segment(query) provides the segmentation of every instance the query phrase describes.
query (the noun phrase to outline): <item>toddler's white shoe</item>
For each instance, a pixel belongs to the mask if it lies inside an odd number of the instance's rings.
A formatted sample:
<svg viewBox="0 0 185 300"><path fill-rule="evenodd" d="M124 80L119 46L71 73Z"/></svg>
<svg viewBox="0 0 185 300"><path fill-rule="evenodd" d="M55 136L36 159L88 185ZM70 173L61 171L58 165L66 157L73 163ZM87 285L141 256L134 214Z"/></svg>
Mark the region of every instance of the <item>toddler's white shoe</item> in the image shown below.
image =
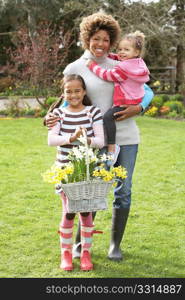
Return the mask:
<svg viewBox="0 0 185 300"><path fill-rule="evenodd" d="M115 152L108 152L107 154L110 158L107 162L107 166L109 167L113 166L116 162L120 151L120 146L116 144L115 145Z"/></svg>

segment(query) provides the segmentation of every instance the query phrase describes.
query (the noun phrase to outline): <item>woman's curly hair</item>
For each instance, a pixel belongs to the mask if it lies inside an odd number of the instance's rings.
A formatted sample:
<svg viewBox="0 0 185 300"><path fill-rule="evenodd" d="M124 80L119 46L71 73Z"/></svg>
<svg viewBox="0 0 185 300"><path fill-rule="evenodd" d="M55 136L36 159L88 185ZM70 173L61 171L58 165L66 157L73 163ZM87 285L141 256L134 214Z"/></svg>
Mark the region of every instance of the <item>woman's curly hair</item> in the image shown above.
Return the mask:
<svg viewBox="0 0 185 300"><path fill-rule="evenodd" d="M119 25L117 21L110 15L105 14L100 12L91 15L83 18L81 23L80 24L80 39L82 43L83 48L85 49L89 49L90 38L97 32L100 30L105 30L109 34L110 40L110 46L112 47L116 45L118 41L121 30Z"/></svg>

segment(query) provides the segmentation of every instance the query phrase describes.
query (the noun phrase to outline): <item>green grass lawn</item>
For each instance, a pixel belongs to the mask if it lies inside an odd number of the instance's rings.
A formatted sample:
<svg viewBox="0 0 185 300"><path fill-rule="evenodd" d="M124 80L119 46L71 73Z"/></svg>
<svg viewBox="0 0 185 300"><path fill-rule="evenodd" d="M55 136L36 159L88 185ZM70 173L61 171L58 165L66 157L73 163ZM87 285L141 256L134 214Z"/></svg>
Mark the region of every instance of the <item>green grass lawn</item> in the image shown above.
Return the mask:
<svg viewBox="0 0 185 300"><path fill-rule="evenodd" d="M61 205L59 197L54 193L54 186L42 182L41 174L54 162L56 148L47 146L47 129L43 127L41 119L28 119L0 120L0 139L1 143L0 152L0 177L0 197L1 201L0 210L1 214L0 223L1 242L0 247L1 258L0 263L0 277L8 278L12 277L17 278L29 277L46 278L69 277L114 278L118 277L125 278L185 278L185 272L185 178L185 122L162 119L155 119L144 117L138 117L137 121L141 134L141 141L133 181L133 191L131 211L122 246L125 259L120 263L110 261L106 258L110 239L112 191L109 197L109 211L98 212L95 222L96 229L103 229L103 234L94 235L92 254L95 269L91 272L83 272L79 270L79 260L74 261L75 269L70 273L59 270L60 257L59 238L57 232L61 214ZM75 227L78 219L76 216Z"/></svg>

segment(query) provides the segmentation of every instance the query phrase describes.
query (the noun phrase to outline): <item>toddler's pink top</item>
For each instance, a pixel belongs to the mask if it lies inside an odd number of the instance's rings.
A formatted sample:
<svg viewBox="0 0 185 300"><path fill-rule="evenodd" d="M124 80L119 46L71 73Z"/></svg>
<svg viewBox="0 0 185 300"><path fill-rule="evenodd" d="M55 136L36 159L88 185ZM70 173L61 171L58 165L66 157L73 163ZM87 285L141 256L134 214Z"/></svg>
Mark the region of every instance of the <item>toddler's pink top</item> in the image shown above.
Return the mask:
<svg viewBox="0 0 185 300"><path fill-rule="evenodd" d="M149 75L150 73L145 63L142 58L135 58L122 61L112 69L104 69L99 66L96 62L92 62L88 68L103 80L112 81L116 84L114 86L114 90L113 101L114 105L118 106L126 104L130 105L131 104L137 104L141 102L144 95L144 85L149 79Z"/></svg>

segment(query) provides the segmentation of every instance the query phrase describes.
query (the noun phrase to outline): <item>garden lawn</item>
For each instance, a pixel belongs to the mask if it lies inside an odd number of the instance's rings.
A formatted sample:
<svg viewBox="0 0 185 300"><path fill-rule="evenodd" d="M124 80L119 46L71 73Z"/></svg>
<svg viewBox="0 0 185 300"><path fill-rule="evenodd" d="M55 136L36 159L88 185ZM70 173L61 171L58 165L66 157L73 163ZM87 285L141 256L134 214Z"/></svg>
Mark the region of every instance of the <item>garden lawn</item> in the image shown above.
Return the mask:
<svg viewBox="0 0 185 300"><path fill-rule="evenodd" d="M103 234L93 235L93 243L92 256L94 264L94 270L90 272L83 272L79 270L79 260L74 261L75 270L69 273L59 270L60 257L59 238L57 232L61 214L61 203L59 198L54 192L54 186L43 182L40 174L52 165L55 158L55 147L47 147L47 129L43 127L41 119L28 119L0 120L0 139L1 143L0 152L0 198L1 202L0 209L0 232L1 236L0 251L1 255L0 264L0 277L7 278L13 277L18 278L72 277L113 278L119 277L124 278L168 278L185 278L185 204L185 122L162 119L154 119L146 117L138 117L136 120L141 132L141 141L133 181L133 190L131 211L122 246L124 257L122 262L111 262L106 257L110 239L112 191L109 196L109 211L98 212L95 221L96 229L103 230ZM77 224L77 216L75 222L75 231Z"/></svg>

